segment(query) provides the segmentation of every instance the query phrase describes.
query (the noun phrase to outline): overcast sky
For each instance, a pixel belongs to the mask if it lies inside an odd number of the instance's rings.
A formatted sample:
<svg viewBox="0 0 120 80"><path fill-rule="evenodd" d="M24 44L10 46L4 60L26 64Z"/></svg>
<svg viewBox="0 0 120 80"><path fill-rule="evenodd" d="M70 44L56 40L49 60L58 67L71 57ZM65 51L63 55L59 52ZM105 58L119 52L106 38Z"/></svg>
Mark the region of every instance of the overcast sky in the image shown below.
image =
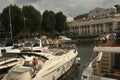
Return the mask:
<svg viewBox="0 0 120 80"><path fill-rule="evenodd" d="M32 5L42 13L44 10L53 10L55 12L61 11L68 17L74 17L80 14L86 13L96 8L96 7L107 8L113 7L115 4L120 4L120 0L0 0L1 1L0 4L0 11L1 13L3 9L7 6L11 4L15 4L20 7L22 7L24 5Z"/></svg>

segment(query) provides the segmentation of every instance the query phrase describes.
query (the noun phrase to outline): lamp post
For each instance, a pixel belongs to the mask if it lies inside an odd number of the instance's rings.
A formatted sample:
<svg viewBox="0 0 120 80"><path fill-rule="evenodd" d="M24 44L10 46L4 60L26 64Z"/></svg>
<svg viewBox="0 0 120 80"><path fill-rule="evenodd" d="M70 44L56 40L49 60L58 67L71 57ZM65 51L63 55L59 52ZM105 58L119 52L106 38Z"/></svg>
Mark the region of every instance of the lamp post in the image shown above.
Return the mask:
<svg viewBox="0 0 120 80"><path fill-rule="evenodd" d="M10 37L12 41L13 36L12 33L12 29L11 18L11 9L9 5L9 14L10 26Z"/></svg>

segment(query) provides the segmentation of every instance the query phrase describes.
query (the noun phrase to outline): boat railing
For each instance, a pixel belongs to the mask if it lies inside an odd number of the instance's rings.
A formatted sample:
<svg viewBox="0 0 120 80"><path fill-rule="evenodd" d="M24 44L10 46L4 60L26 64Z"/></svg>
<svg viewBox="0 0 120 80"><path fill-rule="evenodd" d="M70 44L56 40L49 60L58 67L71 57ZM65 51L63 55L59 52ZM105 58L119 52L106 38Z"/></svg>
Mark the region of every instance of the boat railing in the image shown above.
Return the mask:
<svg viewBox="0 0 120 80"><path fill-rule="evenodd" d="M90 80L120 80L118 79L105 77L102 76L101 78L101 76L91 75L89 79Z"/></svg>
<svg viewBox="0 0 120 80"><path fill-rule="evenodd" d="M0 65L5 63L8 62L15 60L17 59L15 58L10 58L8 59L4 59L0 61Z"/></svg>
<svg viewBox="0 0 120 80"><path fill-rule="evenodd" d="M110 73L102 73L103 78L104 77L111 78L115 79L120 80L120 74Z"/></svg>
<svg viewBox="0 0 120 80"><path fill-rule="evenodd" d="M2 69L14 66L15 65L22 61L22 60L15 58L10 58L12 59L7 59L0 62L0 69Z"/></svg>

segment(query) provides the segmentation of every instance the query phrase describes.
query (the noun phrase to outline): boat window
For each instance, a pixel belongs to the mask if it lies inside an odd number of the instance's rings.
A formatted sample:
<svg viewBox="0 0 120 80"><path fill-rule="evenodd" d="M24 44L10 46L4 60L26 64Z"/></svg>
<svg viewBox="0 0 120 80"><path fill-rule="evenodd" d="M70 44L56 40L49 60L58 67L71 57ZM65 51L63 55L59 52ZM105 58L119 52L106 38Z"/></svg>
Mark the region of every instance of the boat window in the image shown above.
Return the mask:
<svg viewBox="0 0 120 80"><path fill-rule="evenodd" d="M34 46L32 47L40 46L40 41L36 39L32 39L25 41L24 45L25 47L29 47Z"/></svg>
<svg viewBox="0 0 120 80"><path fill-rule="evenodd" d="M7 42L6 41L5 47L9 46L13 46L13 42L11 41Z"/></svg>
<svg viewBox="0 0 120 80"><path fill-rule="evenodd" d="M55 52L55 56L59 56L65 54L65 52L61 51L56 53Z"/></svg>
<svg viewBox="0 0 120 80"><path fill-rule="evenodd" d="M39 44L38 43L34 43L33 46L34 47L39 46Z"/></svg>
<svg viewBox="0 0 120 80"><path fill-rule="evenodd" d="M30 41L26 41L24 44L25 47L29 47L33 45L34 44Z"/></svg>
<svg viewBox="0 0 120 80"><path fill-rule="evenodd" d="M116 33L116 43L119 44L120 44L120 32Z"/></svg>
<svg viewBox="0 0 120 80"><path fill-rule="evenodd" d="M41 40L42 44L43 47L47 46L47 44L46 40Z"/></svg>
<svg viewBox="0 0 120 80"><path fill-rule="evenodd" d="M33 47L40 46L40 40L33 40L34 45L33 46Z"/></svg>
<svg viewBox="0 0 120 80"><path fill-rule="evenodd" d="M116 69L120 69L120 60L119 60L120 58L120 54L118 53L116 53L115 56L115 64L114 68Z"/></svg>
<svg viewBox="0 0 120 80"><path fill-rule="evenodd" d="M13 45L14 41L12 40L5 40L7 41L3 41L0 45L2 47L14 46Z"/></svg>

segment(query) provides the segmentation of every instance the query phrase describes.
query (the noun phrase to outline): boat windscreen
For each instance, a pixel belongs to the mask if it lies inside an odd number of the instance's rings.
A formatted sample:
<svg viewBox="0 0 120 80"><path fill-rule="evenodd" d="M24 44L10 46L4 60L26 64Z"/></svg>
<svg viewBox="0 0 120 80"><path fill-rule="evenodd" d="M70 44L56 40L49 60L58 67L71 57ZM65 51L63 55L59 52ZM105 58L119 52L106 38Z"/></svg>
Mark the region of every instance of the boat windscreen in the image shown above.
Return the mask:
<svg viewBox="0 0 120 80"><path fill-rule="evenodd" d="M24 43L24 47L30 47L34 44L32 42L28 42L28 41Z"/></svg>
<svg viewBox="0 0 120 80"><path fill-rule="evenodd" d="M60 50L55 52L54 51L53 55L58 56L68 53L66 51Z"/></svg>
<svg viewBox="0 0 120 80"><path fill-rule="evenodd" d="M25 47L37 46L41 45L39 43L41 42L38 40L32 39L30 40L25 41L24 46Z"/></svg>
<svg viewBox="0 0 120 80"><path fill-rule="evenodd" d="M26 52L27 53L23 52L18 54L20 56L24 56L24 55L28 56L32 56L41 57L47 60L50 60L48 58L44 56L39 54L32 53L28 52L30 53Z"/></svg>

